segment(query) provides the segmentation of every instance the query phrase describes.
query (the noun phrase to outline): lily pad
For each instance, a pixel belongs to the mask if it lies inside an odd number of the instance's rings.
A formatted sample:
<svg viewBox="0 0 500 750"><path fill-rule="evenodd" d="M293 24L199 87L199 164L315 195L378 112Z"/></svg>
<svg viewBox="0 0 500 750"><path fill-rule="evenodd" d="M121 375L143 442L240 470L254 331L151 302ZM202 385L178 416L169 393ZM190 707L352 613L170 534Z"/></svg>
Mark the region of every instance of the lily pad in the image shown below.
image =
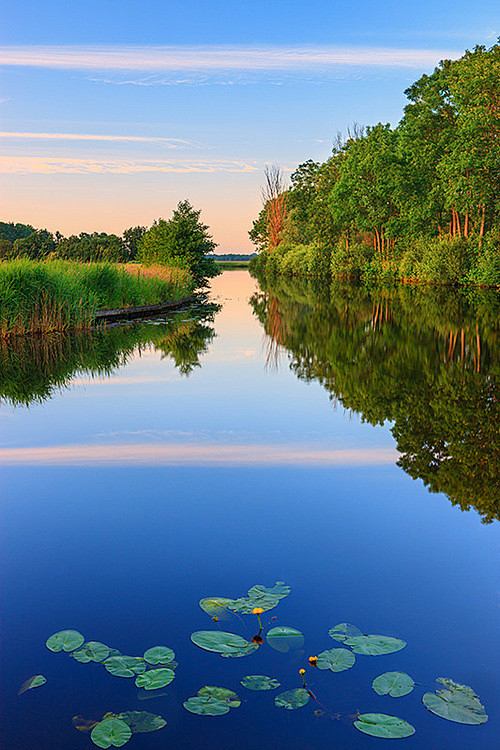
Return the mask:
<svg viewBox="0 0 500 750"><path fill-rule="evenodd" d="M286 653L293 650L300 649L304 643L304 636L300 631L288 626L278 626L273 628L267 633L266 638L267 644L279 652Z"/></svg>
<svg viewBox="0 0 500 750"><path fill-rule="evenodd" d="M255 652L259 648L259 644L253 642L249 642L244 646L227 653L223 653L220 655L224 658L239 658L247 656Z"/></svg>
<svg viewBox="0 0 500 750"><path fill-rule="evenodd" d="M152 665L161 664L165 665L169 663L174 659L175 655L174 651L170 648L165 646L156 646L154 647L148 648L144 654L144 658L148 663Z"/></svg>
<svg viewBox="0 0 500 750"><path fill-rule="evenodd" d="M350 623L341 623L336 625L328 631L329 635L334 639L343 642L349 637L353 637L355 636L362 635L362 631L356 626Z"/></svg>
<svg viewBox="0 0 500 750"><path fill-rule="evenodd" d="M146 661L140 657L133 657L121 655L110 657L103 662L106 670L114 676L125 677L129 678L146 671Z"/></svg>
<svg viewBox="0 0 500 750"><path fill-rule="evenodd" d="M248 641L237 635L221 631L196 631L191 636L191 641L199 647L205 650L222 654L233 653L249 645Z"/></svg>
<svg viewBox="0 0 500 750"><path fill-rule="evenodd" d="M129 711L118 714L116 718L117 718L123 721L130 727L132 734L156 731L162 728L166 725L166 721L160 716L144 711Z"/></svg>
<svg viewBox="0 0 500 750"><path fill-rule="evenodd" d="M349 637L343 643L350 647L355 653L365 655L383 655L396 652L400 650L406 646L406 642L397 638L381 635L363 635L359 636Z"/></svg>
<svg viewBox="0 0 500 750"><path fill-rule="evenodd" d="M46 678L42 675L35 675L23 683L18 691L18 695L22 694L28 690L33 689L39 687L47 682Z"/></svg>
<svg viewBox="0 0 500 750"><path fill-rule="evenodd" d="M46 645L48 649L54 652L58 652L62 651L69 652L79 648L84 642L84 636L77 631L73 630L64 630L56 633L49 637L46 642Z"/></svg>
<svg viewBox="0 0 500 750"><path fill-rule="evenodd" d="M275 701L275 705L289 710L297 709L307 704L310 699L309 692L303 688L296 688L282 693L276 696Z"/></svg>
<svg viewBox="0 0 500 750"><path fill-rule="evenodd" d="M248 689L256 691L263 691L272 690L278 688L282 684L275 679L264 675L249 675L242 678L240 682L241 685Z"/></svg>
<svg viewBox="0 0 500 750"><path fill-rule="evenodd" d="M100 748L119 747L123 746L130 738L132 733L130 728L127 723L115 717L104 720L100 722L92 729L91 736L92 742Z"/></svg>
<svg viewBox="0 0 500 750"><path fill-rule="evenodd" d="M99 642L95 642L91 641L83 644L83 646L72 654L73 658L81 663L96 662L102 662L110 656L110 649L105 645Z"/></svg>
<svg viewBox="0 0 500 750"><path fill-rule="evenodd" d="M220 618L226 619L228 615L228 610L232 608L233 600L225 597L206 597L199 600L199 605L202 609L204 611L212 617L216 616Z"/></svg>
<svg viewBox="0 0 500 750"><path fill-rule="evenodd" d="M225 714L230 711L230 707L226 702L215 699L210 696L199 695L188 699L188 700L183 703L185 709L192 713L202 715L216 716Z"/></svg>
<svg viewBox="0 0 500 750"><path fill-rule="evenodd" d="M460 684L446 678L441 678L437 680L445 685L445 689L438 690L434 693L427 692L423 695L422 700L427 709L439 717L458 723L473 725L479 725L485 723L488 719L485 709L473 689L468 686Z"/></svg>
<svg viewBox="0 0 500 750"><path fill-rule="evenodd" d="M137 677L135 681L136 687L143 688L146 690L153 690L162 688L171 683L175 677L175 672L168 668L160 668L147 671Z"/></svg>
<svg viewBox="0 0 500 750"><path fill-rule="evenodd" d="M274 587L266 587L262 585L256 585L249 589L247 597L242 597L233 601L231 607L233 611L245 614L252 614L254 608L260 608L264 611L268 611L274 608L282 598L286 597L290 592L290 587L286 586L283 582L277 582Z"/></svg>
<svg viewBox="0 0 500 750"><path fill-rule="evenodd" d="M372 685L373 689L380 695L384 695L388 694L393 697L400 697L409 694L413 689L415 684L412 678L406 673L398 671L384 673L380 675L373 680Z"/></svg>
<svg viewBox="0 0 500 750"><path fill-rule="evenodd" d="M198 691L198 695L203 696L208 696L227 703L230 707L235 708L240 707L241 702L237 694L229 689L212 686L204 686Z"/></svg>
<svg viewBox="0 0 500 750"><path fill-rule="evenodd" d="M339 672L344 671L352 667L355 662L355 655L349 650L342 648L335 648L333 649L326 650L318 654L316 665L319 669L324 670L329 669L333 672Z"/></svg>
<svg viewBox="0 0 500 750"><path fill-rule="evenodd" d="M354 726L362 732L369 735L381 738L405 738L414 734L415 730L413 726L404 720L400 718L384 714L374 713L361 714L355 722L354 720Z"/></svg>

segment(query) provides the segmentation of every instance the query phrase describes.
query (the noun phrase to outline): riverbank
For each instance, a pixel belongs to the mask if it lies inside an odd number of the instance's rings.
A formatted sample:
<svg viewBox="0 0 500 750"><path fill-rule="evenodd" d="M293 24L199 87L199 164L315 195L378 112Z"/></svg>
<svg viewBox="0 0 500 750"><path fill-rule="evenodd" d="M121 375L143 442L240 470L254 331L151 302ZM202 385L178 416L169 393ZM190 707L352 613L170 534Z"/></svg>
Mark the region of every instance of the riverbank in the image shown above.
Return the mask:
<svg viewBox="0 0 500 750"><path fill-rule="evenodd" d="M178 301L191 295L195 285L192 277L186 269L161 266L142 266L138 264L82 263L67 261L45 261L18 260L0 264L0 337L33 333L47 333L51 331L83 330L91 327L99 310L134 307Z"/></svg>

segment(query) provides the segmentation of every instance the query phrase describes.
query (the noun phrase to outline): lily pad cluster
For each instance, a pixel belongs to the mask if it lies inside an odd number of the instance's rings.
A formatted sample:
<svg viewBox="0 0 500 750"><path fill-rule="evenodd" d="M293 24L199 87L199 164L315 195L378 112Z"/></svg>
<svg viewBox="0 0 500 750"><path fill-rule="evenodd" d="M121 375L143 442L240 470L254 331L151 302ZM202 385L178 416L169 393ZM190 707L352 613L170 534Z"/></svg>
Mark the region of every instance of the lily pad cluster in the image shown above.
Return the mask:
<svg viewBox="0 0 500 750"><path fill-rule="evenodd" d="M198 690L198 695L190 698L183 703L184 708L191 713L202 715L217 716L229 713L230 709L239 707L241 702L237 694L229 689L213 686L204 686Z"/></svg>
<svg viewBox="0 0 500 750"><path fill-rule="evenodd" d="M427 709L439 717L458 723L473 725L479 725L484 723L489 719L478 697L471 687L457 683L448 678L438 678L439 682L445 686L434 693L428 692L423 695L422 700Z"/></svg>
<svg viewBox="0 0 500 750"><path fill-rule="evenodd" d="M242 614L252 614L255 608L259 608L264 612L268 611L276 607L279 601L290 594L290 587L279 581L272 587L268 587L259 584L252 587L248 590L247 596L241 597L234 599L223 597L208 597L201 599L199 603L201 608L213 617L230 611Z"/></svg>

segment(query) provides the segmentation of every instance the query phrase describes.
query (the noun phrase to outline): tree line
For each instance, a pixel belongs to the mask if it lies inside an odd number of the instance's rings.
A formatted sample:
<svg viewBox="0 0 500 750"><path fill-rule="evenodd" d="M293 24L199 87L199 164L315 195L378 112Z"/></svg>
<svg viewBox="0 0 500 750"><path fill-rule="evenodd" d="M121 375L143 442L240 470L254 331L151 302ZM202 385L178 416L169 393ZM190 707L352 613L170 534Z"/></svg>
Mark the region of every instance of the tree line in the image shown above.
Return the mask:
<svg viewBox="0 0 500 750"><path fill-rule="evenodd" d="M395 128L382 123L367 127L353 126L345 136L337 135L331 156L322 164L308 159L292 173L290 187L285 188L279 171L267 169L262 209L249 235L261 253L255 265L284 273L315 276L330 273L334 275L432 281L448 283L467 282L500 285L500 41L492 47L477 46L457 60L443 60L431 75L424 75L404 92L409 100L400 123Z"/></svg>
<svg viewBox="0 0 500 750"><path fill-rule="evenodd" d="M213 259L208 257L216 248L207 226L200 219L201 211L194 208L188 200L182 200L177 206L169 220L161 219L155 221L151 227L137 226L126 229L121 236L101 232L83 233L66 237L57 231L53 233L45 229L36 229L30 225L10 222L0 222L0 259L27 258L33 260L70 260L82 262L127 262L136 260L146 264L159 264L187 268L195 279L210 278L219 272Z"/></svg>

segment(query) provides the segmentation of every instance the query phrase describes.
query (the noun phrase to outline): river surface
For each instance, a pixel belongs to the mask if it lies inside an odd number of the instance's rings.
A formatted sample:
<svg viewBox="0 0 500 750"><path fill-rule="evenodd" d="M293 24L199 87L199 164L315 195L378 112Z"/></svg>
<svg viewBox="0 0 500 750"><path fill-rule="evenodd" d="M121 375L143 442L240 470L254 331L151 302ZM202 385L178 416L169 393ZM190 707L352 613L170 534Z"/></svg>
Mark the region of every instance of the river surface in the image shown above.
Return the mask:
<svg viewBox="0 0 500 750"><path fill-rule="evenodd" d="M411 291L368 297L357 289L333 288L320 294L290 282L256 282L245 270L234 270L212 281L213 308L85 337L24 343L1 353L0 457L2 502L2 747L6 750L90 750L91 738L71 725L74 715L97 721L107 712L147 711L164 717L168 725L157 732L133 734L127 748L306 750L378 748L383 742L353 727L357 711L401 716L415 728L414 736L400 741L415 749L492 750L500 741L499 578L499 300L457 300ZM202 597L242 597L255 583L270 587L282 580L292 591L261 618L264 631L285 624L305 635L284 654L265 643L245 658L222 658L191 643L191 632L221 629L250 639L259 631L256 615L219 612L216 622L197 604ZM175 681L159 691L138 690L133 680L110 675L100 663L79 663L67 653L51 653L44 644L51 633L71 628L124 654L140 656L152 645L171 646L178 662ZM337 673L308 666L308 657L344 645L328 636L329 629L340 622L354 623L363 633L393 636L407 642L401 651L380 656L357 655L354 667ZM438 676L473 687L490 718L476 727L450 722L429 712L422 704L422 693L435 690ZM222 716L198 716L183 709L183 702L207 684L235 690L243 703ZM397 698L377 694L370 685L376 676L395 669L409 674L417 684L410 694ZM302 686L301 667L313 696L303 708L288 711L273 704L277 693ZM256 692L239 685L243 676L265 674L282 683L277 690ZM39 673L47 683L16 696L21 683Z"/></svg>

